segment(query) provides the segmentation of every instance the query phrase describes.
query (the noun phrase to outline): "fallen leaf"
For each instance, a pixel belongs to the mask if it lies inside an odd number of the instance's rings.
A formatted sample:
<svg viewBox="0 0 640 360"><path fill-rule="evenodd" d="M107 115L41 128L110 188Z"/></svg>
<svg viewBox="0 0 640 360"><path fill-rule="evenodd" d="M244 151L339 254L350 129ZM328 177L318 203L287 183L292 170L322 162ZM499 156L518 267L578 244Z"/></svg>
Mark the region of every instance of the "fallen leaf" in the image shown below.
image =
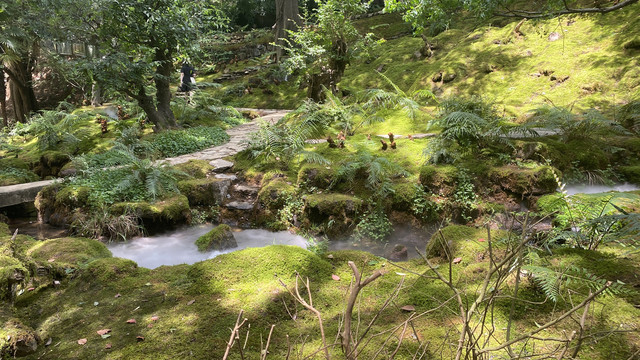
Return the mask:
<svg viewBox="0 0 640 360"><path fill-rule="evenodd" d="M411 312L415 311L415 307L412 305L406 305L402 307L401 306L401 310L409 312Z"/></svg>
<svg viewBox="0 0 640 360"><path fill-rule="evenodd" d="M153 328L153 324L151 323L150 322L147 326L147 328Z"/></svg>
<svg viewBox="0 0 640 360"><path fill-rule="evenodd" d="M187 305L191 305L195 303L195 299L191 300L187 303Z"/></svg>
<svg viewBox="0 0 640 360"><path fill-rule="evenodd" d="M46 341L45 346L50 346L52 342L52 338L50 338Z"/></svg>
<svg viewBox="0 0 640 360"><path fill-rule="evenodd" d="M332 279L336 281L340 281L340 277L334 274L332 275Z"/></svg>
<svg viewBox="0 0 640 360"><path fill-rule="evenodd" d="M54 262L55 260L55 258L52 258L48 259L48 262Z"/></svg>
<svg viewBox="0 0 640 360"><path fill-rule="evenodd" d="M87 339L85 338L81 339L80 339L76 342L80 345L85 345L87 343Z"/></svg>
<svg viewBox="0 0 640 360"><path fill-rule="evenodd" d="M109 334L103 334L105 335L101 335L102 340L103 339L106 339L112 336Z"/></svg>
<svg viewBox="0 0 640 360"><path fill-rule="evenodd" d="M99 335L103 335L107 334L111 332L111 329L100 329L102 330L98 330L97 332Z"/></svg>
<svg viewBox="0 0 640 360"><path fill-rule="evenodd" d="M452 264L459 264L462 260L462 258L460 257L456 257L458 258L454 258L452 262L454 263Z"/></svg>
<svg viewBox="0 0 640 360"><path fill-rule="evenodd" d="M54 280L54 284L55 286L59 286L61 284L60 281L56 280Z"/></svg>
<svg viewBox="0 0 640 360"><path fill-rule="evenodd" d="M379 264L378 263L378 261L374 260L370 260L367 264L371 266Z"/></svg>
<svg viewBox="0 0 640 360"><path fill-rule="evenodd" d="M480 242L484 242L487 241L483 238L479 238L478 241Z"/></svg>
<svg viewBox="0 0 640 360"><path fill-rule="evenodd" d="M121 297L121 294L119 293L115 295L114 298L118 298Z"/></svg>
<svg viewBox="0 0 640 360"><path fill-rule="evenodd" d="M94 306L98 306L99 304L99 302L94 302L93 304Z"/></svg>
<svg viewBox="0 0 640 360"><path fill-rule="evenodd" d="M136 320L134 319L130 319L126 321L126 323L131 324L136 324Z"/></svg>
<svg viewBox="0 0 640 360"><path fill-rule="evenodd" d="M36 289L33 287L31 287L26 290L28 291L32 291Z"/></svg>
<svg viewBox="0 0 640 360"><path fill-rule="evenodd" d="M145 286L152 286L152 284L148 282L148 283L145 284Z"/></svg>
<svg viewBox="0 0 640 360"><path fill-rule="evenodd" d="M160 318L157 316L153 316L152 315L151 320L155 322L156 321Z"/></svg>
<svg viewBox="0 0 640 360"><path fill-rule="evenodd" d="M136 338L138 342L144 341L145 339L145 338L141 336L137 336Z"/></svg>
<svg viewBox="0 0 640 360"><path fill-rule="evenodd" d="M111 349L112 345L109 343L108 342L105 346L105 349Z"/></svg>

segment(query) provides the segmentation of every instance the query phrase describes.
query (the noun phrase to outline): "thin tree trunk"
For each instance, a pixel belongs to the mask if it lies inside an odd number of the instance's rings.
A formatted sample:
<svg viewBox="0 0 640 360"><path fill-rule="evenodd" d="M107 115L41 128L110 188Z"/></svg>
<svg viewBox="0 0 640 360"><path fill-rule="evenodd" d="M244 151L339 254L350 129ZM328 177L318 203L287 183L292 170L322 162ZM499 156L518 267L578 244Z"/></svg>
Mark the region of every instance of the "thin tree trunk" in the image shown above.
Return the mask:
<svg viewBox="0 0 640 360"><path fill-rule="evenodd" d="M29 114L38 110L37 102L33 88L32 77L32 67L28 61L21 60L21 61L12 63L4 70L9 76L9 89L15 117L16 121L25 122Z"/></svg>
<svg viewBox="0 0 640 360"><path fill-rule="evenodd" d="M287 30L296 31L302 24L302 20L299 13L298 0L276 0L276 22L275 26L276 50L276 62L280 62L285 53L285 49L282 47L288 45L286 39L288 39L288 35Z"/></svg>
<svg viewBox="0 0 640 360"><path fill-rule="evenodd" d="M100 84L95 80L94 79L92 86L91 102L92 106L96 107L101 105L103 101L102 96L102 88ZM94 50L93 57L97 58L101 57L100 56L99 48L97 44L93 44Z"/></svg>
<svg viewBox="0 0 640 360"><path fill-rule="evenodd" d="M156 52L156 61L161 61L156 70L157 75L154 80L156 87L157 110L160 116L163 118L162 122L167 128L178 127L173 113L170 106L172 96L170 86L170 80L173 70L173 65L170 54L169 55L168 51L158 50Z"/></svg>
<svg viewBox="0 0 640 360"><path fill-rule="evenodd" d="M3 120L2 124L3 126L1 127L7 127L8 125L8 117L6 105L6 84L5 75L4 71L0 71L0 116L1 114Z"/></svg>

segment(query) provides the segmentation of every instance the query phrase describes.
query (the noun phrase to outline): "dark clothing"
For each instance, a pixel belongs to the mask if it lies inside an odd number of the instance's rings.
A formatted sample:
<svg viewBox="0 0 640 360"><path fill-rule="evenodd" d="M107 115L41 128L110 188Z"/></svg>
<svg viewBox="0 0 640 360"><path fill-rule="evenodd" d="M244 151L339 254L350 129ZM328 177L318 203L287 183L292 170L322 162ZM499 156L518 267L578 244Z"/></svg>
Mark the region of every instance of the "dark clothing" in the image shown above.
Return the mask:
<svg viewBox="0 0 640 360"><path fill-rule="evenodd" d="M195 76L195 70L190 64L184 63L181 68L182 78L182 82L180 86L180 91L186 92L192 90L193 85L191 81L191 78Z"/></svg>

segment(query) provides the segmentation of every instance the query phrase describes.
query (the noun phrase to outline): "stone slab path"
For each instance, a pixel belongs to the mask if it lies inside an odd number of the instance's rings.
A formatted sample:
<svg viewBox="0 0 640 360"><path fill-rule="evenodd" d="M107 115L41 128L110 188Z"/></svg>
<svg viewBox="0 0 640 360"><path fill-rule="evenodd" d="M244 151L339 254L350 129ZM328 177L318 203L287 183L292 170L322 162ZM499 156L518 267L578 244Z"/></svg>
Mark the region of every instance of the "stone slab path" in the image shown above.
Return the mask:
<svg viewBox="0 0 640 360"><path fill-rule="evenodd" d="M262 116L247 123L237 126L226 131L230 138L229 142L197 152L166 159L160 161L174 165L186 162L192 160L205 160L210 161L223 158L234 155L246 149L248 140L251 134L259 129L259 122L264 121L274 124L291 111L287 110L267 110L245 109L237 109L240 111L247 110L256 111Z"/></svg>
<svg viewBox="0 0 640 360"><path fill-rule="evenodd" d="M273 124L285 116L291 110L249 109L237 109L240 111L247 110L254 111L260 114L260 117L249 122L230 129L226 131L230 138L229 142L221 145L212 147L198 152L161 160L158 162L164 162L173 165L182 163L192 160L205 160L210 161L223 158L234 155L247 148L247 141L252 133L259 129L259 122L264 121ZM56 179L6 186L0 186L0 208L34 201L37 194L42 188L62 179Z"/></svg>

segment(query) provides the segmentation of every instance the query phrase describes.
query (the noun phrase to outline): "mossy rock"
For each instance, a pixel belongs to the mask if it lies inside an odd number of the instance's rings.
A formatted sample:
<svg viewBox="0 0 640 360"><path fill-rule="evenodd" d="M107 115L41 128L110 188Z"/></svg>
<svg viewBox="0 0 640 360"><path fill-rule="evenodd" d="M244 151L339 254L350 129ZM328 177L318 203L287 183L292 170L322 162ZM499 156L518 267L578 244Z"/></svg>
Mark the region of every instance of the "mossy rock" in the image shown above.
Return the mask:
<svg viewBox="0 0 640 360"><path fill-rule="evenodd" d="M304 197L305 204L304 211L307 219L314 224L322 224L327 225L326 232L330 235L342 234L354 225L356 217L364 205L364 201L356 197L342 194L330 193L325 194L315 194Z"/></svg>
<svg viewBox="0 0 640 360"><path fill-rule="evenodd" d="M59 276L69 274L92 261L96 259L112 257L111 253L104 244L96 240L86 238L72 237L53 239L39 242L28 250L26 254L31 257L38 267L49 269L50 273L55 276Z"/></svg>
<svg viewBox="0 0 640 360"><path fill-rule="evenodd" d="M30 355L37 351L39 338L34 330L24 324L19 320L15 318L11 318L6 321L3 321L0 330L0 358L5 358L22 357Z"/></svg>
<svg viewBox="0 0 640 360"><path fill-rule="evenodd" d="M85 277L89 279L96 279L102 282L107 282L122 279L127 277L136 276L138 272L138 264L131 260L120 258L109 257L95 260L89 263L85 271L83 272Z"/></svg>
<svg viewBox="0 0 640 360"><path fill-rule="evenodd" d="M622 166L618 168L618 170L624 177L627 181L631 183L640 185L640 166Z"/></svg>
<svg viewBox="0 0 640 360"><path fill-rule="evenodd" d="M513 152L515 157L524 160L530 160L542 162L546 159L550 158L550 150L548 145L542 142L536 141L531 141L517 140L513 142L514 148Z"/></svg>
<svg viewBox="0 0 640 360"><path fill-rule="evenodd" d="M214 167L210 165L208 161L202 160L190 160L187 162L175 165L174 167L188 175L190 178L201 179L206 178L209 173L213 171Z"/></svg>
<svg viewBox="0 0 640 360"><path fill-rule="evenodd" d="M182 195L186 196L191 206L207 206L220 205L224 200L231 185L231 181L227 179L205 178L201 179L197 179L180 181L178 184L178 189Z"/></svg>
<svg viewBox="0 0 640 360"><path fill-rule="evenodd" d="M430 258L433 257L440 257L446 259L449 253L452 258L461 257L464 259L473 261L477 255L487 250L487 230L484 228L479 228L461 225L450 225L440 230L446 242L443 242L439 233L437 232L433 235L427 244L426 249L426 256ZM507 232L502 230L491 230L492 241L501 237L506 236Z"/></svg>
<svg viewBox="0 0 640 360"><path fill-rule="evenodd" d="M215 250L221 250L238 247L238 246L233 234L231 227L225 224L222 224L217 226L206 234L199 237L195 243L197 246L199 251L204 252Z"/></svg>
<svg viewBox="0 0 640 360"><path fill-rule="evenodd" d="M182 194L153 203L145 202L123 202L112 204L109 210L113 215L121 215L130 212L145 220L153 222L164 222L172 224L185 223L190 219L190 212L189 201L187 197Z"/></svg>
<svg viewBox="0 0 640 360"><path fill-rule="evenodd" d="M2 237L4 235L11 235L8 224L1 222L0 223L0 237Z"/></svg>
<svg viewBox="0 0 640 360"><path fill-rule="evenodd" d="M56 151L47 151L41 154L39 165L36 172L42 177L51 176L58 176L61 170L70 160L69 155L62 152Z"/></svg>
<svg viewBox="0 0 640 360"><path fill-rule="evenodd" d="M8 286L12 284L18 284L26 280L29 274L29 271L21 261L11 256L0 253L0 300L9 299L11 295L8 290Z"/></svg>
<svg viewBox="0 0 640 360"><path fill-rule="evenodd" d="M558 185L554 176L554 172L561 178L561 173L556 169L550 166L541 166L533 168L521 168L509 165L491 169L488 174L490 181L500 186L503 190L513 194L524 196L539 195L554 193Z"/></svg>
<svg viewBox="0 0 640 360"><path fill-rule="evenodd" d="M263 185L258 193L258 200L261 207L270 210L275 210L281 208L288 201L290 197L296 195L296 188L287 182L285 178L277 177L265 183L263 178Z"/></svg>
<svg viewBox="0 0 640 360"><path fill-rule="evenodd" d="M91 189L85 186L66 186L59 190L55 195L55 208L66 208L70 211L74 209L86 206L88 202Z"/></svg>
<svg viewBox="0 0 640 360"><path fill-rule="evenodd" d="M299 186L311 187L315 187L319 189L328 189L335 179L335 172L329 167L321 165L315 164L309 164L302 166L298 173L297 182Z"/></svg>
<svg viewBox="0 0 640 360"><path fill-rule="evenodd" d="M63 188L63 184L55 183L42 188L37 195L34 204L35 208L38 210L39 218L41 218L44 223L49 223L53 216L53 225L57 224L58 215L53 215L56 213L55 209L56 201L56 196L57 192ZM63 214L63 217L67 215L68 214Z"/></svg>
<svg viewBox="0 0 640 360"><path fill-rule="evenodd" d="M411 210L415 198L418 190L418 185L413 183L405 182L393 184L393 188L394 192L391 194L391 205L392 209L400 211L407 211Z"/></svg>
<svg viewBox="0 0 640 360"><path fill-rule="evenodd" d="M419 180L423 187L431 193L443 196L448 196L452 195L456 188L456 178L458 174L458 169L454 166L449 165L447 166L440 166L428 165L420 168Z"/></svg>

